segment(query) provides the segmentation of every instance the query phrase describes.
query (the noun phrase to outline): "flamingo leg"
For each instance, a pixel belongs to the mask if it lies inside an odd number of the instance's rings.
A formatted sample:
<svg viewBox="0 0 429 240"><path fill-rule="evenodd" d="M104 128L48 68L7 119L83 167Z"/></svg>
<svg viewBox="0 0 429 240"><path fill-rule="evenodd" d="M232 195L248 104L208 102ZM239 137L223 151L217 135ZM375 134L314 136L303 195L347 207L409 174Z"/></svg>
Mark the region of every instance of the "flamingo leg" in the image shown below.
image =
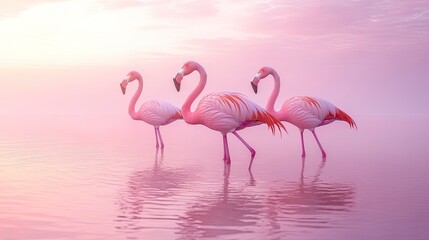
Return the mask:
<svg viewBox="0 0 429 240"><path fill-rule="evenodd" d="M161 148L162 150L164 148L164 144L162 139L159 127L157 127L156 130L157 131L160 142Z"/></svg>
<svg viewBox="0 0 429 240"><path fill-rule="evenodd" d="M159 146L158 137L157 127L154 127L155 133L156 143L156 147L158 150Z"/></svg>
<svg viewBox="0 0 429 240"><path fill-rule="evenodd" d="M226 151L227 148L226 143L226 135L222 133L223 137L223 141L224 153L223 160L225 163L226 159L226 154L227 156Z"/></svg>
<svg viewBox="0 0 429 240"><path fill-rule="evenodd" d="M241 136L240 137L236 131L231 132L248 148L251 154L252 159L255 156L256 152Z"/></svg>
<svg viewBox="0 0 429 240"><path fill-rule="evenodd" d="M305 131L302 129L300 129L301 138L302 152L302 158L305 158L306 154L305 152L304 139L303 132Z"/></svg>
<svg viewBox="0 0 429 240"><path fill-rule="evenodd" d="M251 153L251 159L249 165L248 170L251 171L251 169L253 162L254 157L256 153L256 152L242 137L238 135L239 134L235 131L231 132L248 148Z"/></svg>
<svg viewBox="0 0 429 240"><path fill-rule="evenodd" d="M223 161L227 160L226 159L226 153L225 148L226 150L225 144L225 140L223 140L224 148L224 152Z"/></svg>
<svg viewBox="0 0 429 240"><path fill-rule="evenodd" d="M325 158L326 156L326 154L317 136L314 129L313 131L312 129L312 132L319 147L322 153L322 157Z"/></svg>
<svg viewBox="0 0 429 240"><path fill-rule="evenodd" d="M224 161L228 164L230 164L231 160L230 159L229 149L227 139L227 134L225 134L227 133L223 134L224 151Z"/></svg>

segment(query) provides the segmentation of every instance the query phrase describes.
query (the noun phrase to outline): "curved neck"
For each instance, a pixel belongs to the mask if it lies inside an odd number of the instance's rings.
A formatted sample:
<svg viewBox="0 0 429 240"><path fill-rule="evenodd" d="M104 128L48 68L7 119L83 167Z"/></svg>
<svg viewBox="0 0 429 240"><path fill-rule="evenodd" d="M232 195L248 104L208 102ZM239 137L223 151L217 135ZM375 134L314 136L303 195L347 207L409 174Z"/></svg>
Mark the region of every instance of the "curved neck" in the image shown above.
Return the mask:
<svg viewBox="0 0 429 240"><path fill-rule="evenodd" d="M143 87L143 81L141 77L136 79L138 80L138 87L135 93L130 101L129 105L128 112L132 119L136 120L137 118L138 120L138 115L136 111L135 110L135 106L137 101L141 94Z"/></svg>
<svg viewBox="0 0 429 240"><path fill-rule="evenodd" d="M181 109L184 120L189 123L193 123L194 118L194 114L191 110L191 106L195 99L197 98L204 88L206 84L207 79L207 75L203 67L199 65L195 65L194 68L200 75L200 79L198 84L197 86L191 93L186 100Z"/></svg>
<svg viewBox="0 0 429 240"><path fill-rule="evenodd" d="M275 103L277 98L279 94L280 88L280 78L276 71L273 70L269 73L273 76L274 80L274 87L271 94L269 98L266 106L266 110L271 113L277 113L274 108Z"/></svg>

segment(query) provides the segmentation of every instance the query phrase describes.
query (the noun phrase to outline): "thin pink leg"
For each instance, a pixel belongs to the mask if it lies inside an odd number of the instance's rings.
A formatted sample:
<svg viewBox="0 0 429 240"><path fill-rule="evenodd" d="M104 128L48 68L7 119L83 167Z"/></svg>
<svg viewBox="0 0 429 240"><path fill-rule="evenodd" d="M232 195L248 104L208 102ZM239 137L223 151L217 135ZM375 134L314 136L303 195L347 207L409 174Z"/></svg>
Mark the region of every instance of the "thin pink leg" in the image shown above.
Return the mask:
<svg viewBox="0 0 429 240"><path fill-rule="evenodd" d="M304 179L304 175L305 163L305 157L302 157L302 161L301 172L301 181L302 183Z"/></svg>
<svg viewBox="0 0 429 240"><path fill-rule="evenodd" d="M317 136L314 129L313 131L312 129L312 132L315 138L322 153L322 157L325 158L326 156L326 154Z"/></svg>
<svg viewBox="0 0 429 240"><path fill-rule="evenodd" d="M300 130L301 136L302 151L302 157L305 158L306 156L304 142L304 138L303 134L304 130Z"/></svg>
<svg viewBox="0 0 429 240"><path fill-rule="evenodd" d="M154 127L155 132L156 144L156 148L159 148L158 136L157 127Z"/></svg>
<svg viewBox="0 0 429 240"><path fill-rule="evenodd" d="M157 131L160 142L161 148L162 150L164 148L164 144L162 139L159 127L157 127L156 130Z"/></svg>
<svg viewBox="0 0 429 240"><path fill-rule="evenodd" d="M230 159L229 149L227 139L227 134L225 134L227 133L223 134L224 151L224 161L228 164L230 164L231 160Z"/></svg>
<svg viewBox="0 0 429 240"><path fill-rule="evenodd" d="M232 133L249 149L249 150L251 153L251 159L249 165L248 170L251 171L251 169L253 162L254 157L256 153L256 152L242 137L238 135L239 134L235 131L233 132Z"/></svg>
<svg viewBox="0 0 429 240"><path fill-rule="evenodd" d="M228 148L227 143L226 134L222 133L223 137L223 142L224 152L223 161L226 161L227 160L227 156L226 149Z"/></svg>
<svg viewBox="0 0 429 240"><path fill-rule="evenodd" d="M251 154L252 159L255 156L256 152L241 136L240 137L236 131L231 132L248 148Z"/></svg>

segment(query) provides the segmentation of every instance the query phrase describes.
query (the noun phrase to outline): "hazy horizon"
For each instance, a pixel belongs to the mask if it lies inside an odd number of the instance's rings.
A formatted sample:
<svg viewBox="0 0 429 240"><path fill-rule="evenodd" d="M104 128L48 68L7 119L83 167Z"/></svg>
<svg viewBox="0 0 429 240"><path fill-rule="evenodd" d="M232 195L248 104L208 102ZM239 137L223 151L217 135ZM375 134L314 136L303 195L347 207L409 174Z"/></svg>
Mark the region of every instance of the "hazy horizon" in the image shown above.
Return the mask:
<svg viewBox="0 0 429 240"><path fill-rule="evenodd" d="M0 33L2 37L0 64L0 121L37 116L48 119L57 115L69 115L103 119L107 116L127 115L127 105L136 86L132 86L124 97L118 85L129 71L138 70L144 77L144 90L138 105L148 99L164 99L180 107L197 82L197 73L187 77L180 93L175 92L171 79L186 60L200 61L208 73L208 83L202 95L217 91L239 91L264 107L271 90L273 80L265 80L256 96L248 83L261 66L271 66L279 72L282 83L277 108L287 98L298 95L317 96L328 100L351 115L429 116L427 93L429 70L429 5L424 1L327 1L322 3L318 1L240 1L232 3L227 1L174 1L159 3L155 1L36 1L21 0L6 3L0 12Z"/></svg>

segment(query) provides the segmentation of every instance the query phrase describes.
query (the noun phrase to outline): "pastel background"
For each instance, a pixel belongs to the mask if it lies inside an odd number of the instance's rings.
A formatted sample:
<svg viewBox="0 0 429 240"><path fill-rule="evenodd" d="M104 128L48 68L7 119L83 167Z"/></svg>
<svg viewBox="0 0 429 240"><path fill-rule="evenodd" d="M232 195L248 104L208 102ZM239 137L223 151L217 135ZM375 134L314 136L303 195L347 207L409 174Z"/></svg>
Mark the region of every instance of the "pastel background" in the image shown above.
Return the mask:
<svg viewBox="0 0 429 240"><path fill-rule="evenodd" d="M314 1L195 1L29 1L18 0L2 3L0 29L2 38L0 47L1 85L0 91L2 120L21 116L25 118L40 114L42 119L50 115L78 115L82 118L94 119L112 114L122 116L126 102L116 85L131 69L141 71L145 80L144 95L145 99L156 98L171 100L179 105L185 97L176 94L171 79L184 61L192 59L201 62L210 76L206 91L233 90L243 92L262 104L271 90L268 84L260 95L254 96L247 84L261 66L267 65L277 69L283 81L281 91L284 96L307 95L327 98L354 114L399 115L428 115L427 96L429 20L428 5L426 1ZM191 83L184 86L190 89L194 87Z"/></svg>
<svg viewBox="0 0 429 240"><path fill-rule="evenodd" d="M298 95L318 96L329 100L355 118L360 130L352 132L343 122L324 127L319 134L331 159L324 168L328 187L343 189L342 211L351 211L352 215L341 215L333 225L348 219L343 230L317 230L317 222L302 231L286 219L274 220L277 232L262 224L268 233L260 236L266 239L287 239L283 232L293 239L328 239L339 234L347 239L396 239L423 239L428 233L423 226L429 222L428 195L423 192L429 157L425 144L428 140L429 98L429 2L424 0L378 0L274 1L266 0L222 1L89 0L41 1L19 0L1 2L0 9L0 137L1 143L0 194L0 233L13 239L108 239L102 233L115 234L111 239L122 239L126 234L105 219L123 215L114 213L112 203L142 198L144 203L166 198L161 192L174 193L181 206L161 213L182 216L162 222L157 211L150 209L155 225L137 229L135 239L145 236L163 236L167 239L215 238L229 236L231 229L222 229L222 234L200 233L197 226L205 229L198 214L207 210L197 202L207 202L205 189L213 189L216 196L226 193L233 182L231 197L248 212L242 216L230 205L217 205L213 208L241 219L248 215L266 216L246 205L254 195L265 196L265 189L278 186L274 193L287 192L293 181L281 186L275 184L292 176L299 180L301 165L298 130L287 124L289 134L282 138L269 136L264 126L242 132L253 143L258 152L255 162L257 189L245 190L254 183L246 171L247 153L238 143L233 143L233 179L224 182L220 158L222 153L220 136L201 126L191 127L181 121L165 128L166 155L163 164L170 167L161 171L154 162L155 151L152 127L131 120L127 112L128 103L136 86L130 84L124 97L118 85L130 70L140 71L144 81L142 99L163 99L180 106L197 82L198 74L187 76L178 94L171 80L185 61L194 60L202 64L208 73L208 82L202 94L217 91L239 91L264 107L273 85L271 80L265 80L256 96L248 84L261 66L271 66L279 72L282 82L277 108L286 98ZM316 172L320 162L317 147L308 134L310 158L305 165ZM280 198L275 194L262 202L268 213L278 211L269 207ZM195 204L175 190L195 192ZM248 240L255 229L247 228L239 237ZM312 187L310 193L296 201L317 196ZM206 176L193 176L199 165ZM201 183L195 190L186 184L193 181ZM94 178L101 172L110 176L102 179ZM159 188L158 181L173 184ZM182 210L193 205L197 212ZM270 169L268 162L273 162L278 168ZM264 140L253 137L264 133ZM204 141L194 140L204 134ZM331 216L321 220L330 223ZM166 224L166 232L158 229ZM313 206L304 200L301 205ZM231 222L236 229L242 225ZM380 191L387 194L374 197ZM97 208L87 202L98 203ZM65 224L50 226L54 222Z"/></svg>

